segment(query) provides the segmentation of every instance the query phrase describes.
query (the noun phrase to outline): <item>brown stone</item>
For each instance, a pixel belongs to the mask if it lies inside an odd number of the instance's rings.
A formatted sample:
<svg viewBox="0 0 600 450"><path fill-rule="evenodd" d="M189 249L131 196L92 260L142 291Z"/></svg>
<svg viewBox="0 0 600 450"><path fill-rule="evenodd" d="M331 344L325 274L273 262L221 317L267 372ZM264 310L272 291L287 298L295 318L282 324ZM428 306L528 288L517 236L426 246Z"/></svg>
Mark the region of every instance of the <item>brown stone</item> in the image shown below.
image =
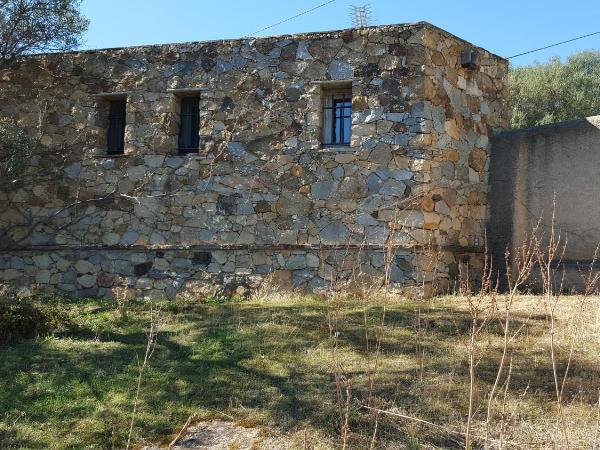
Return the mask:
<svg viewBox="0 0 600 450"><path fill-rule="evenodd" d="M259 201L254 207L255 212L258 213L264 213L271 212L272 210L271 204L265 201Z"/></svg>
<svg viewBox="0 0 600 450"><path fill-rule="evenodd" d="M98 286L106 288L112 287L114 283L115 279L115 276L105 272L102 271L97 274L97 282Z"/></svg>
<svg viewBox="0 0 600 450"><path fill-rule="evenodd" d="M475 170L479 172L483 171L485 167L487 156L486 151L480 148L476 148L471 151L469 158L469 165Z"/></svg>
<svg viewBox="0 0 600 450"><path fill-rule="evenodd" d="M460 157L460 153L456 150L452 149L447 149L443 151L443 158L448 161L456 162L459 161Z"/></svg>
<svg viewBox="0 0 600 450"><path fill-rule="evenodd" d="M342 153L340 154L336 154L335 159L336 162L342 164L347 164L352 162L356 160L357 159L356 155L352 154Z"/></svg>
<svg viewBox="0 0 600 450"><path fill-rule="evenodd" d="M452 119L445 122L445 129L448 134L454 139L456 140L460 139L461 135L461 131L457 124L457 122L453 119Z"/></svg>
<svg viewBox="0 0 600 450"><path fill-rule="evenodd" d="M422 199L421 204L422 211L431 212L433 211L435 207L435 203L432 198L427 196Z"/></svg>

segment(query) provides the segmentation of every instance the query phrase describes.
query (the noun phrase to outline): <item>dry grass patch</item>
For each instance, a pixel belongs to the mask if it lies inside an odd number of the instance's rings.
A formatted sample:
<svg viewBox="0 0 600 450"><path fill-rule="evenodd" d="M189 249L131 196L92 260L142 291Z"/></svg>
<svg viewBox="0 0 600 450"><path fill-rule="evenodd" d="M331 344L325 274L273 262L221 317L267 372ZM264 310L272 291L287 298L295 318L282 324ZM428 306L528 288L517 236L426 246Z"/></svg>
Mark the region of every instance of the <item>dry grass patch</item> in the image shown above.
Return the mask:
<svg viewBox="0 0 600 450"><path fill-rule="evenodd" d="M171 441L192 413L200 420L218 418L273 430L288 436L297 448L375 448L464 448L468 413L470 314L465 297L450 297L421 301L395 296L369 298L289 296L280 293L272 297L265 295L240 303L208 304L187 300L153 303L153 311L160 310L162 325L159 330L155 353L144 373L132 438L136 446ZM0 448L122 448L126 442L136 386L139 358L143 358L150 315L149 302L130 302L125 313L111 301L57 299L69 316L71 327L54 336L0 349ZM509 347L507 362L491 405L492 417L486 425L489 394L494 384L503 347L502 298L495 299L496 306L476 342L472 426L473 448L485 445L486 437L490 448L564 448L566 441L571 448L591 448L598 443L598 391L600 387L600 298L560 297L555 313L554 345L557 373L562 374L569 367L561 401L567 434L558 421L556 394L550 350L550 326L547 305L537 297L519 296L514 302L513 325L524 327ZM387 412L376 413L366 406Z"/></svg>

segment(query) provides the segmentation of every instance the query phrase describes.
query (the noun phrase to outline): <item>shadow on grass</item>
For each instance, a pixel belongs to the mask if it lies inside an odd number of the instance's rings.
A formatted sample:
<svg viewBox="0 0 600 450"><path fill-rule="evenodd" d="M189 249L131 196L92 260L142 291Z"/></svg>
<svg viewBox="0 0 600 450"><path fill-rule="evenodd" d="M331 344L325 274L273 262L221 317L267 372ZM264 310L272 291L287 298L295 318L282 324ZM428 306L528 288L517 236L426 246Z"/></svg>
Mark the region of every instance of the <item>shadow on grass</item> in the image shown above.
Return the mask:
<svg viewBox="0 0 600 450"><path fill-rule="evenodd" d="M334 342L329 333L326 306L314 303L295 305L231 304L216 306L195 305L173 306L163 312L167 322L159 336L156 351L145 374L136 429L136 439L159 440L177 430L192 411L226 412L288 432L308 425L330 436L337 436L342 418L336 392L333 359ZM134 394L138 361L142 357L146 342L147 311L142 304L132 305L127 321L108 315L99 327L93 324L96 316L114 312L110 304L86 310L88 320L81 320L57 339L32 341L0 350L0 447L105 447L108 442L120 447L124 444ZM433 408L414 385L414 366L398 364L399 358L414 358L416 310L413 304L391 306L386 315L386 335L381 344L382 362L373 393L373 404L385 406L398 405L421 410L422 418L443 423L466 415L465 392L452 392ZM350 426L357 446L369 440L373 427L373 416L358 407L369 396L363 311L357 307L341 309L339 348L358 361L343 373L355 382ZM449 368L448 351L469 333L469 317L463 312L437 309L420 313L428 321L426 339L421 343L427 354L426 371L431 374L446 374L453 370L464 381L468 369L465 358L455 358ZM515 385L528 384L547 401L553 400L554 391L549 368L524 365L513 375ZM408 439L416 433L415 428L388 418L379 418L379 439L390 444ZM431 430L417 429L421 443L450 448L463 446L460 440ZM495 348L493 355L481 361L478 375L482 384L493 384L498 354ZM572 374L599 377L600 369L575 360ZM381 309L370 308L367 320L371 334L379 321ZM502 330L494 325L490 333L500 335Z"/></svg>

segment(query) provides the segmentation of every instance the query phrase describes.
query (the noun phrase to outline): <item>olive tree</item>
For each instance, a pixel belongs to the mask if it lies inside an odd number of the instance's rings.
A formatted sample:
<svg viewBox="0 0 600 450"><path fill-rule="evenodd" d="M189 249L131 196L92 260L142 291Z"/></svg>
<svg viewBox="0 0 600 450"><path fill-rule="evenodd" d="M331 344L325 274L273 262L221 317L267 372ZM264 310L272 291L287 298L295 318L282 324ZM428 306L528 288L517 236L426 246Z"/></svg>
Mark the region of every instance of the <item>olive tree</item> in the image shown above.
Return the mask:
<svg viewBox="0 0 600 450"><path fill-rule="evenodd" d="M34 53L60 51L66 51L76 48L80 43L82 34L88 28L88 20L81 15L79 9L81 0L0 0L0 64L21 55Z"/></svg>
<svg viewBox="0 0 600 450"><path fill-rule="evenodd" d="M509 73L509 103L510 124L512 128L521 128L546 124L583 117L600 114L600 51L587 51L571 55L564 64L558 57L552 58L546 63L540 63L511 69Z"/></svg>

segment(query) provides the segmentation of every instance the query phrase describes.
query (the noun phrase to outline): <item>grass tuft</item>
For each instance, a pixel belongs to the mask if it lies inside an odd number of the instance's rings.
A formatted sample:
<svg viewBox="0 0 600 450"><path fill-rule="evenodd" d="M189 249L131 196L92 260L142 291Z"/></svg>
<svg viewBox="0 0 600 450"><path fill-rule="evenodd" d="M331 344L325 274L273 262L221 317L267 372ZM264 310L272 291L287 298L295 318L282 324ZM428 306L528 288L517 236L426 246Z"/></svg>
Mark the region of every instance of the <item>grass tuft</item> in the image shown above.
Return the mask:
<svg viewBox="0 0 600 450"><path fill-rule="evenodd" d="M151 308L161 321L153 357L145 368L131 441L140 446L150 442L168 444L192 413L200 420L225 419L284 433L301 446L307 441L318 448L341 448L343 420L336 388L336 373L351 382L351 397L347 416L350 448L370 448L376 420L377 430L374 448L464 448L463 432L468 413L469 371L469 310L462 296L420 301L397 297L382 302L377 299L347 298L336 303L336 334L332 336L330 322L332 303L321 297L279 294L272 299L263 294L244 301L204 302L185 299L168 302L154 301ZM125 307L109 300L43 298L47 305L60 305L69 325L48 337L39 337L0 349L0 448L123 448L127 441L140 361L144 358L151 311L149 301L129 301ZM515 322L531 316L518 340L513 343L511 377L503 408L494 402L494 417L504 417L504 446L540 448L554 432L554 391L547 315L534 297L520 297L514 312ZM592 448L598 412L598 391L600 384L598 311L600 299L590 297L584 324L578 327L576 335L569 334L578 302L565 297L556 313L555 345L558 368L566 368L573 335L577 342L563 396L563 406L573 448ZM502 326L495 320L480 335L480 344L485 350L477 362L473 413L473 448L481 444L485 430L487 394L495 381L497 362L503 347ZM440 427L383 414L377 416L362 407L368 402L375 408L430 422ZM376 366L374 360L377 331L381 335ZM384 306L386 316L383 333L379 329ZM504 395L504 378L499 390ZM533 316L530 308L540 308Z"/></svg>

